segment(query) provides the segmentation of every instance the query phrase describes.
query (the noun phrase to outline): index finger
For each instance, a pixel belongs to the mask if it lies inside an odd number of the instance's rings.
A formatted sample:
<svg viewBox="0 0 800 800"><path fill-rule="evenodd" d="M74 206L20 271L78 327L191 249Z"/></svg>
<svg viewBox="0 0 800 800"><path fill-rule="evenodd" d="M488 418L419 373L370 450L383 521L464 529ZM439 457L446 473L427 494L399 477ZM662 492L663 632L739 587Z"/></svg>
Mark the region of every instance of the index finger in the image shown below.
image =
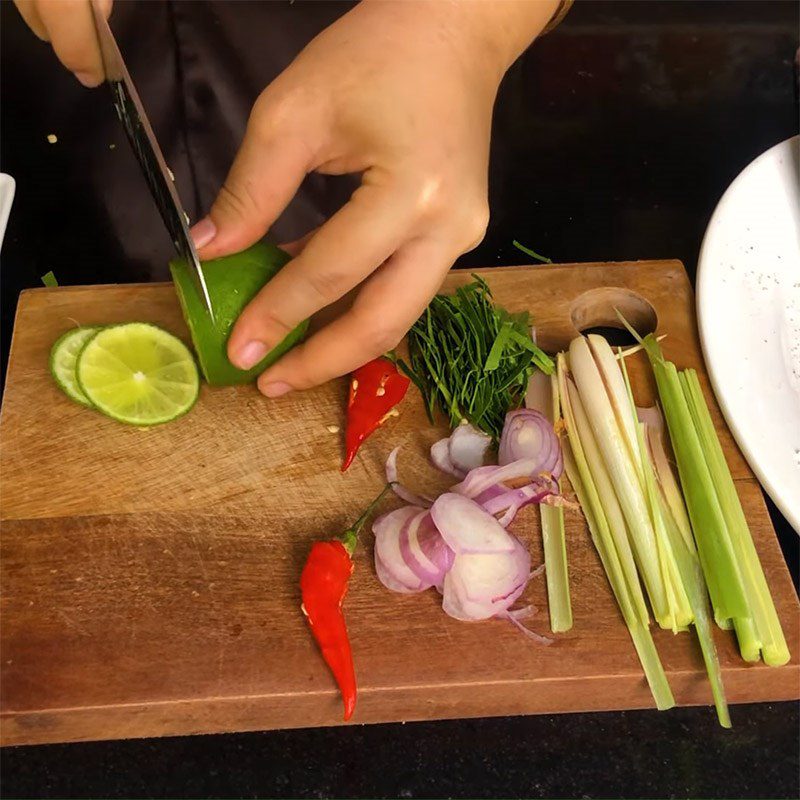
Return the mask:
<svg viewBox="0 0 800 800"><path fill-rule="evenodd" d="M261 375L258 382L259 389L269 397L276 397L295 389L307 389L350 372L394 347L418 318L441 285L453 261L458 254L456 249L439 240L421 239L406 244L374 275L368 280L349 311L294 349Z"/></svg>
<svg viewBox="0 0 800 800"><path fill-rule="evenodd" d="M244 370L256 364L292 330L315 312L334 302L360 283L395 252L407 235L413 222L414 204L411 198L388 188L366 184L359 188L348 203L320 228L295 259L289 262L255 297L239 317L228 343L228 355L232 363Z"/></svg>
<svg viewBox="0 0 800 800"><path fill-rule="evenodd" d="M61 62L86 86L97 86L104 80L105 74L90 3L85 0L40 0L37 6L40 21L46 29L48 37L55 53ZM110 0L103 0L100 5L102 11L107 17L110 12L111 4Z"/></svg>

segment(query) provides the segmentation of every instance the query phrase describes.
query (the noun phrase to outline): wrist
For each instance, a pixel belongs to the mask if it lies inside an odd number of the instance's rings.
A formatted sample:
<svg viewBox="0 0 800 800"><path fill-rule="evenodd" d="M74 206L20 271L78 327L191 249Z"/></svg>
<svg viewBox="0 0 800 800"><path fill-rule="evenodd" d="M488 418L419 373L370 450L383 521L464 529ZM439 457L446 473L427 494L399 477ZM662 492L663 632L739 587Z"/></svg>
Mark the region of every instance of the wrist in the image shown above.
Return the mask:
<svg viewBox="0 0 800 800"><path fill-rule="evenodd" d="M487 57L501 78L513 63L548 26L561 5L560 0L502 0L498 2L486 2L482 0L455 0L451 7L462 12L471 28L476 42L484 49Z"/></svg>
<svg viewBox="0 0 800 800"><path fill-rule="evenodd" d="M390 29L412 39L428 39L429 43L438 48L448 46L457 52L461 61L474 72L474 67L494 84L498 84L509 67L548 25L561 6L560 0L361 0L355 12L359 17L370 19L379 28Z"/></svg>

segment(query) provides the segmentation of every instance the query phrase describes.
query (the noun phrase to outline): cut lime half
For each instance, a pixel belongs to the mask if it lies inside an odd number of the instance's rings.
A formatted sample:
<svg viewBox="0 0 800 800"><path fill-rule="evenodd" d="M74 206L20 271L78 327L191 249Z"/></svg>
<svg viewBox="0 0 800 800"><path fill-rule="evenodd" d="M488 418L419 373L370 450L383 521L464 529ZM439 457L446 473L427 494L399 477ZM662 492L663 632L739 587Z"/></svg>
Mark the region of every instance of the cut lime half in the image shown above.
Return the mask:
<svg viewBox="0 0 800 800"><path fill-rule="evenodd" d="M203 373L209 384L219 386L250 382L285 353L301 339L307 327L307 321L294 328L258 365L249 370L239 370L227 358L227 342L232 329L241 312L259 291L291 258L285 251L265 242L261 242L237 254L203 262L202 267L214 314L212 319L199 292L190 266L183 260L172 261L170 266L175 286Z"/></svg>
<svg viewBox="0 0 800 800"><path fill-rule="evenodd" d="M63 334L54 344L51 350L49 363L51 373L56 383L69 398L78 403L85 406L92 406L91 402L86 396L78 384L76 376L76 364L78 355L88 340L92 338L100 329L99 327L86 326L72 329Z"/></svg>
<svg viewBox="0 0 800 800"><path fill-rule="evenodd" d="M78 355L76 373L78 382L85 395L98 410L119 421L136 426L150 426L174 420L191 409L199 394L199 375L192 353L177 337L151 324L145 323L129 323L104 328L88 341Z"/></svg>

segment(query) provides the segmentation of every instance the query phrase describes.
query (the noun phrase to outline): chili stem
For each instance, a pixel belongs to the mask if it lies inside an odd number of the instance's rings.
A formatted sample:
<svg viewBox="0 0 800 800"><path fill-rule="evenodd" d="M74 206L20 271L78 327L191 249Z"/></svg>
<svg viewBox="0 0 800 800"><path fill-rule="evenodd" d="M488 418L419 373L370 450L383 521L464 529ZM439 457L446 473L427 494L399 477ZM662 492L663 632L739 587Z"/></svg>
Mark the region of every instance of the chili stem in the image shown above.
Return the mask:
<svg viewBox="0 0 800 800"><path fill-rule="evenodd" d="M368 518L385 495L391 488L393 484L390 482L385 485L381 491L372 501L352 526L343 533L339 538L350 556L353 553L357 544L358 538L365 523Z"/></svg>

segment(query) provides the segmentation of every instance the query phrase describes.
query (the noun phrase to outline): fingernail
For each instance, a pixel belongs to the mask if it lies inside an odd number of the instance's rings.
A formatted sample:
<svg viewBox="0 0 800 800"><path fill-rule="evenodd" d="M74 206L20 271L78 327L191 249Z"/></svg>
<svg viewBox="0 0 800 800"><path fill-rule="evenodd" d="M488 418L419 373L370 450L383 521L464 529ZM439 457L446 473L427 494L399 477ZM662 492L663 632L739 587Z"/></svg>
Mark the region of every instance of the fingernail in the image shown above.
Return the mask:
<svg viewBox="0 0 800 800"><path fill-rule="evenodd" d="M201 249L212 241L216 235L217 231L216 226L210 218L206 217L194 225L190 231L196 248Z"/></svg>
<svg viewBox="0 0 800 800"><path fill-rule="evenodd" d="M233 360L236 366L244 370L250 369L260 362L268 354L268 348L262 341L250 341L243 346L235 355Z"/></svg>
<svg viewBox="0 0 800 800"><path fill-rule="evenodd" d="M292 387L288 383L278 381L276 382L267 383L260 391L268 398L276 398L284 395L292 391Z"/></svg>
<svg viewBox="0 0 800 800"><path fill-rule="evenodd" d="M96 88L103 80L91 72L77 72L74 73L77 80L84 86L88 88Z"/></svg>

